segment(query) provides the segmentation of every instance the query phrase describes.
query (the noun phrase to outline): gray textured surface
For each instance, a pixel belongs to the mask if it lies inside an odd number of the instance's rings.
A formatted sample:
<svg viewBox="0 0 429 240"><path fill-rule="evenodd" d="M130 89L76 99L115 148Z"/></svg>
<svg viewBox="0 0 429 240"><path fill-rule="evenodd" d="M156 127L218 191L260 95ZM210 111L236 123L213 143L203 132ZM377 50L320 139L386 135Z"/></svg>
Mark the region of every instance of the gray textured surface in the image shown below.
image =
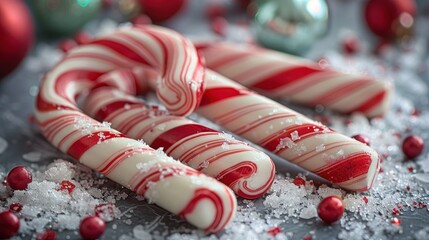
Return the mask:
<svg viewBox="0 0 429 240"><path fill-rule="evenodd" d="M34 105L34 87L38 85L39 75L26 71L23 66L10 76L0 82L0 136L6 140L9 145L6 151L0 155L0 170L5 171L16 165L26 165L30 163L23 161L22 155L29 152L36 151L43 152L43 163L47 163L56 158L64 156L46 142L37 129L26 120L33 111ZM167 230L172 233L180 231L185 226L192 228L177 217L155 206L140 202L131 197L122 201L118 205L122 211L133 207L133 223L128 225L119 220L108 224L108 230L102 239L116 239L123 234L130 233L134 225L151 223L161 232ZM359 38L372 39L373 37L366 31L361 13L361 1L330 1L331 19L331 25L328 35L315 45L307 55L311 58L321 55L326 49L331 49L337 47L337 35L343 29L351 29L359 33ZM205 1L193 1L192 5L180 16L167 24L185 34L210 38L210 32L200 10ZM300 239L311 231L315 230L315 236L319 239L333 239L339 232L340 226L327 227L315 220L300 220L299 223L286 223L281 226L284 230L295 232L293 239ZM412 239L415 231L429 225L428 211L420 210L413 212L408 212L401 218L404 234L397 236L397 239ZM64 232L59 235L59 239L64 239L67 235L72 239L80 239L76 232ZM290 165L280 163L277 167L280 172L290 171L295 172ZM263 206L260 200L255 203L263 211ZM116 231L111 228L112 224L118 224ZM108 183L115 187L119 187L113 183Z"/></svg>

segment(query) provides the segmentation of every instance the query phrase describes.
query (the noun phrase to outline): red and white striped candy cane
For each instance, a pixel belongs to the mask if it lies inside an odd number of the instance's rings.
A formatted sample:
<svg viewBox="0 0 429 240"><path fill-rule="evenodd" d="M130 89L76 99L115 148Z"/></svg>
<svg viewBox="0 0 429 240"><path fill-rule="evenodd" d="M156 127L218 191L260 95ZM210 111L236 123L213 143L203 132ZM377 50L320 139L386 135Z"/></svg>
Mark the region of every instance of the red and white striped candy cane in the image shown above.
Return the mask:
<svg viewBox="0 0 429 240"><path fill-rule="evenodd" d="M379 158L376 152L364 144L341 134L335 132L327 127L315 122L296 112L267 98L250 91L246 88L214 72L208 70L206 74L207 86L197 113L213 121L232 132L245 138L276 154L284 159L296 164L346 189L356 191L365 191L371 188L379 168Z"/></svg>
<svg viewBox="0 0 429 240"><path fill-rule="evenodd" d="M304 59L274 51L258 48L253 46L239 45L231 43L207 43L196 47L206 60L207 67L243 85L270 97L287 99L293 102L309 106L321 105L329 109L344 113L360 112L370 117L380 116L386 113L389 107L389 100L392 90L391 83L384 81L378 81L366 76L349 75L331 70L321 68L316 64Z"/></svg>
<svg viewBox="0 0 429 240"><path fill-rule="evenodd" d="M87 98L84 105L84 111L98 120L110 122L114 128L135 139L142 139L154 149L162 147L164 152L168 155L195 169L215 178L233 189L237 195L245 198L252 199L262 196L270 187L274 179L275 171L274 165L269 157L261 151L257 150L227 134L219 132L192 121L183 117L170 115L157 107L147 107L143 101L112 87L97 87ZM120 75L127 76L122 69L121 74L113 73L113 75Z"/></svg>
<svg viewBox="0 0 429 240"><path fill-rule="evenodd" d="M142 27L122 30L116 33L99 38L88 44L69 51L65 57L44 76L37 99L35 116L44 135L50 142L62 151L69 154L81 163L104 174L109 178L147 198L151 201L173 213L180 215L192 224L207 231L214 232L222 230L233 217L236 207L236 200L234 194L227 186L168 157L160 151L154 150L143 143L130 138L94 120L80 111L76 104L75 98L93 87L95 80L106 72L121 68L130 68L141 65L149 65L158 71L163 80L158 83L157 93L161 100L173 113L185 115L191 112L198 104L203 84L203 67L200 63L196 51L190 43L175 32L157 27Z"/></svg>

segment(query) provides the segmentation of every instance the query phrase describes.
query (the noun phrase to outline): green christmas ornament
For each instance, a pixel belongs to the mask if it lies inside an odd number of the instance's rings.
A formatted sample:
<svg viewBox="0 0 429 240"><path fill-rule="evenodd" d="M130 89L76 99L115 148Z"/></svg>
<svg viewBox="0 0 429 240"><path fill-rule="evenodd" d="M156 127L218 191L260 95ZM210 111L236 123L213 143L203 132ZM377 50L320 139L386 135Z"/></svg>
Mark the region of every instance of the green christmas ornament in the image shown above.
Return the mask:
<svg viewBox="0 0 429 240"><path fill-rule="evenodd" d="M71 35L79 31L82 27L99 13L102 7L102 0L32 0L32 8L35 16L42 31L50 34L61 35Z"/></svg>
<svg viewBox="0 0 429 240"><path fill-rule="evenodd" d="M328 7L325 0L269 0L261 4L255 17L256 37L259 43L268 48L295 54L302 54L311 47L313 43L326 33L328 26Z"/></svg>

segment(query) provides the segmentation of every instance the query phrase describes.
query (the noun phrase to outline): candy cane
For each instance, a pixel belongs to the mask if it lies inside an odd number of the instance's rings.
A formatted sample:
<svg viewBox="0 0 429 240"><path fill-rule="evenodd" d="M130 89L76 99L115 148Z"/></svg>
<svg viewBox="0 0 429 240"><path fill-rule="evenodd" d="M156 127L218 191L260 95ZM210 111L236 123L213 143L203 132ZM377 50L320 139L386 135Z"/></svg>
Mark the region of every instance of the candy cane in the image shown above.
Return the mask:
<svg viewBox="0 0 429 240"><path fill-rule="evenodd" d="M169 115L167 112L154 108L147 107L143 101L111 87L96 87L86 100L84 106L85 112L101 121L107 121L111 123L112 127L135 139L141 139L155 149L162 147L164 152L170 156L193 168L217 179L231 188L241 197L252 199L262 196L270 187L274 179L275 169L271 159L265 154L240 141L236 140L227 134L219 132L182 117ZM113 75L111 79L115 79L119 76L126 77L134 74L128 70L122 70L108 74ZM103 83L107 83L107 78L103 77ZM134 90L133 86L128 90Z"/></svg>
<svg viewBox="0 0 429 240"><path fill-rule="evenodd" d="M309 106L321 105L327 108L343 113L360 112L370 117L380 116L386 113L389 107L389 98L392 91L390 83L385 81L378 81L366 76L355 76L321 68L316 64L306 60L285 54L255 47L228 43L211 43L200 45L198 50L206 59L207 67L243 85L270 97L287 99L293 102Z"/></svg>
<svg viewBox="0 0 429 240"><path fill-rule="evenodd" d="M302 167L346 189L356 191L365 191L371 188L379 168L379 159L377 153L366 145L335 132L327 127L315 122L300 114L283 106L278 103L250 91L246 88L214 72L207 70L207 86L200 106L197 112L201 115L213 121L232 132L257 144L285 159Z"/></svg>
<svg viewBox="0 0 429 240"><path fill-rule="evenodd" d="M75 98L92 88L96 79L105 73L123 67L129 68L141 65L148 65L157 70L162 77L157 86L157 95L170 111L182 115L190 113L198 104L203 84L203 67L192 44L178 34L168 30L156 27L143 27L123 30L95 40L91 43L72 50L44 76L37 99L35 116L44 135L51 143L83 164L102 173L114 181L144 196L153 202L171 212L180 215L192 224L207 231L214 232L222 230L233 217L236 207L235 195L227 186L174 160L138 141L132 139L119 132L109 128L108 124L101 124L81 112L76 105Z"/></svg>

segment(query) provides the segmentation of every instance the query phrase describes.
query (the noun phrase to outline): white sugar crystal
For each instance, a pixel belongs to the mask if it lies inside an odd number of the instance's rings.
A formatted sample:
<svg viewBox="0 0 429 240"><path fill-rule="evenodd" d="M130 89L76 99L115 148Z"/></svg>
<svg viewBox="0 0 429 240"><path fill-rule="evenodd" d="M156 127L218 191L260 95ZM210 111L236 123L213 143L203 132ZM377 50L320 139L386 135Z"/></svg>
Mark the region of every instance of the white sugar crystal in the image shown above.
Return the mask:
<svg viewBox="0 0 429 240"><path fill-rule="evenodd" d="M71 230L77 229L80 223L81 219L81 217L75 214L67 214L69 215L63 214L61 214L56 217L56 219L57 223L60 229L64 229Z"/></svg>
<svg viewBox="0 0 429 240"><path fill-rule="evenodd" d="M291 140L294 141L301 139L300 138L298 131L293 131L291 134Z"/></svg>
<svg viewBox="0 0 429 240"><path fill-rule="evenodd" d="M337 196L341 198L342 196L343 195L341 190L339 189L337 189L326 187L321 186L317 191L318 194L323 198L330 196Z"/></svg>
<svg viewBox="0 0 429 240"><path fill-rule="evenodd" d="M315 150L317 151L315 152L320 152L324 150L326 149L324 148L326 148L324 144L319 144L321 145L316 146Z"/></svg>
<svg viewBox="0 0 429 240"><path fill-rule="evenodd" d="M362 196L359 195L347 194L343 200L344 206L345 209L349 211L354 212L358 211L359 207L363 207L365 204L365 203Z"/></svg>
<svg viewBox="0 0 429 240"><path fill-rule="evenodd" d="M314 206L316 205L311 205L307 207L303 209L302 209L299 217L305 219L309 219L314 218L318 216L316 207Z"/></svg>
<svg viewBox="0 0 429 240"><path fill-rule="evenodd" d="M151 234L149 232L145 231L144 227L141 225L136 225L133 229L133 234L135 238L135 239L142 240L151 240L152 238Z"/></svg>
<svg viewBox="0 0 429 240"><path fill-rule="evenodd" d="M75 173L75 171L73 168L74 165L72 163L62 160L57 160L53 163L49 164L47 169L44 174L47 180L59 183L64 180L69 180L73 178Z"/></svg>
<svg viewBox="0 0 429 240"><path fill-rule="evenodd" d="M223 138L226 141L230 143L234 142L236 141L234 137L230 134L223 132L224 133L219 133L219 137Z"/></svg>
<svg viewBox="0 0 429 240"><path fill-rule="evenodd" d="M199 168L205 169L205 168L209 167L210 163L210 162L206 160L202 162L201 163L199 166Z"/></svg>
<svg viewBox="0 0 429 240"><path fill-rule="evenodd" d="M222 149L225 150L231 149L230 148L230 147L228 143L226 142L224 142L221 146Z"/></svg>
<svg viewBox="0 0 429 240"><path fill-rule="evenodd" d="M278 145L276 147L277 152L279 150L288 147L286 148L291 148L295 146L296 145L292 140L291 138L287 137L283 138L281 138Z"/></svg>
<svg viewBox="0 0 429 240"><path fill-rule="evenodd" d="M42 153L40 152L31 152L23 154L22 158L27 161L30 162L37 162L41 160L42 158Z"/></svg>
<svg viewBox="0 0 429 240"><path fill-rule="evenodd" d="M0 154L4 153L8 146L8 143L4 138L0 137Z"/></svg>

